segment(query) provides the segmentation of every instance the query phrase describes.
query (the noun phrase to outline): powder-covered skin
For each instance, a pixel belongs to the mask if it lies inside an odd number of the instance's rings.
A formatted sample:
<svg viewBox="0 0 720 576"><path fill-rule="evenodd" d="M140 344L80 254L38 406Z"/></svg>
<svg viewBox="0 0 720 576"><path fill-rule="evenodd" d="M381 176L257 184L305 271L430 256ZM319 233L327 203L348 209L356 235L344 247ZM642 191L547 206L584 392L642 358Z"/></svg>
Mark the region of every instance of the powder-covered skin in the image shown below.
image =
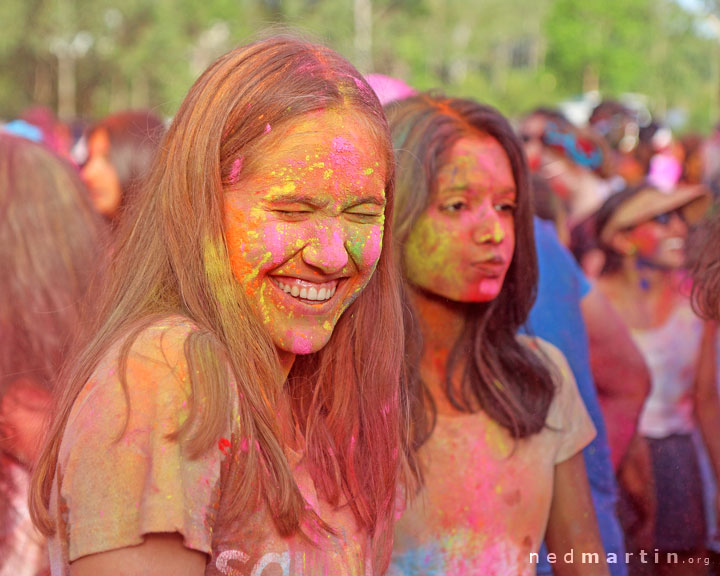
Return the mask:
<svg viewBox="0 0 720 576"><path fill-rule="evenodd" d="M437 173L437 192L431 199L429 206L414 225L405 246L405 263L408 278L415 286L455 301L472 302L490 301L499 294L514 252L514 210L516 199L516 188L508 157L498 142L489 135L460 139L452 148L449 157Z"/></svg>
<svg viewBox="0 0 720 576"><path fill-rule="evenodd" d="M625 233L634 253L641 262L664 268L677 268L684 265L686 257L685 245L687 234L687 226L683 220L676 215L672 215L668 223L662 224L653 220L642 223Z"/></svg>
<svg viewBox="0 0 720 576"><path fill-rule="evenodd" d="M232 271L252 302L257 303L263 321L279 349L296 354L316 352L326 344L340 316L370 280L381 253L384 219L386 169L375 138L357 115L347 110L328 110L306 115L296 122L266 154L253 165L251 173L240 172L238 183L225 191L225 232ZM278 282L290 287L315 288L317 294L335 292L329 300L312 302L298 294L286 293ZM271 138L278 131L274 130L265 137Z"/></svg>
<svg viewBox="0 0 720 576"><path fill-rule="evenodd" d="M69 576L71 562L86 555L140 544L144 534L162 532L183 534L185 547L207 554L206 576L371 576L368 533L359 529L349 505L336 509L319 497L302 452L285 451L294 478L309 507L335 530L336 535L312 533L315 546L297 535L285 539L276 531L267 505L250 506L240 517L230 517L228 500L235 495L225 487L229 477L239 474L243 455L251 448L237 427L239 401L236 385L231 385L232 419L216 445L192 459L177 441L166 437L188 418L190 390L187 362L183 351L186 338L195 326L176 316L147 328L137 339L128 357L128 390L131 409L127 429L122 432L127 406L118 376L118 345L114 346L91 377L74 404L60 449L56 474L51 494L50 511L58 523L56 534L48 541L53 575Z"/></svg>
<svg viewBox="0 0 720 576"><path fill-rule="evenodd" d="M396 525L393 560L389 576L420 574L427 576L530 576L535 574L535 565L530 563L530 553L538 551L547 525L552 497L555 465L573 456L591 441L595 434L595 429L585 409L566 361L557 349L542 340L522 338L528 345L542 350L558 368L560 383L547 418L548 428L529 438L515 442L509 433L482 412L452 416L440 414L433 435L419 451L425 472L425 484L418 498L409 505Z"/></svg>

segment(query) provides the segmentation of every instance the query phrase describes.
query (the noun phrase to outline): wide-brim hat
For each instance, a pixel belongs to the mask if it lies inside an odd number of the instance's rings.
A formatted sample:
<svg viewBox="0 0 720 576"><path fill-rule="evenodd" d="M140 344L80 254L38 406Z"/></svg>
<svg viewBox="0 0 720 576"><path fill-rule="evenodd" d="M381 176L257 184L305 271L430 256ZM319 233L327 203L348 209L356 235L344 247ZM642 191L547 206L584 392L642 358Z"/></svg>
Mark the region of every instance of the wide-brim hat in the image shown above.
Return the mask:
<svg viewBox="0 0 720 576"><path fill-rule="evenodd" d="M707 212L711 204L711 196L707 188L701 185L676 187L673 191L665 192L650 186L643 188L620 205L599 232L600 239L607 244L613 237L617 233L653 219L662 214L680 209L686 222L691 225L699 221Z"/></svg>

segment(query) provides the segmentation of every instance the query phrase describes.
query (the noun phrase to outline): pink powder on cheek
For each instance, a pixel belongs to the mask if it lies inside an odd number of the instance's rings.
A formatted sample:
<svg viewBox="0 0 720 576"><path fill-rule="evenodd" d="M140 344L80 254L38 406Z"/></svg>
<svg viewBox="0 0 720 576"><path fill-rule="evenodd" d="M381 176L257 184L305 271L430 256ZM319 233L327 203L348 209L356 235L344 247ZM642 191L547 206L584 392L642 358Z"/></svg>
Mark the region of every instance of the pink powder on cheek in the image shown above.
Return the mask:
<svg viewBox="0 0 720 576"><path fill-rule="evenodd" d="M378 261L382 250L382 244L383 232L381 226L374 226L369 235L362 254L363 258L363 264L367 266L372 266Z"/></svg>
<svg viewBox="0 0 720 576"><path fill-rule="evenodd" d="M267 123L265 128L264 133L265 134L269 133L271 130L271 125L268 123Z"/></svg>
<svg viewBox="0 0 720 576"><path fill-rule="evenodd" d="M657 230L653 227L653 223L645 223L635 228L630 239L636 247L637 251L643 256L647 257L657 254L660 239Z"/></svg>
<svg viewBox="0 0 720 576"><path fill-rule="evenodd" d="M263 239L264 247L269 254L273 264L279 264L285 260L289 255L288 245L289 243L286 237L286 232L279 224L268 223L263 229Z"/></svg>

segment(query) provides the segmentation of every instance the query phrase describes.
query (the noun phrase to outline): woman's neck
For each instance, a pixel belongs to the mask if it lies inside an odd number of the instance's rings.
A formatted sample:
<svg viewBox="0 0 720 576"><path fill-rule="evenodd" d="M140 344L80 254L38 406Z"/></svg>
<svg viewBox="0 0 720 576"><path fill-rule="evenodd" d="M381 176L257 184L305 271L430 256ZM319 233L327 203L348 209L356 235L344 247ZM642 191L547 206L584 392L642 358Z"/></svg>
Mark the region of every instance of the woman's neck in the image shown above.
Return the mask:
<svg viewBox="0 0 720 576"><path fill-rule="evenodd" d="M624 262L622 268L615 273L600 279L600 286L608 289L607 294L613 303L619 310L631 328L643 329L652 328L664 324L674 309L678 292L677 280L674 271L640 264L633 258L627 258Z"/></svg>
<svg viewBox="0 0 720 576"><path fill-rule="evenodd" d="M420 374L423 381L428 388L441 414L454 414L459 412L450 403L447 397L445 385L450 354L463 333L468 313L468 304L454 302L422 290L410 287L411 299L418 316L423 336L423 354L420 363ZM464 369L463 359L459 359L454 371L457 380Z"/></svg>

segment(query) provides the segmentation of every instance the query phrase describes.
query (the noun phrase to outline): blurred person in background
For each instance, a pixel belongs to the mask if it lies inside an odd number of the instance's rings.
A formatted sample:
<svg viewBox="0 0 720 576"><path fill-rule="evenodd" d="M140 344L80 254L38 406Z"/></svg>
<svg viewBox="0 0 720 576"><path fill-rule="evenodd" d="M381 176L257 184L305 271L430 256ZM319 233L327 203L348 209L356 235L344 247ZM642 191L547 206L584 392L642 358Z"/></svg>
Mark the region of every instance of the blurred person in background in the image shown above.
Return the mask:
<svg viewBox="0 0 720 576"><path fill-rule="evenodd" d="M44 539L31 525L27 505L29 474L39 449L54 387L70 341L81 329L88 301L88 290L95 271L101 269L102 247L101 224L88 199L82 183L71 166L41 145L12 135L0 134L0 276L2 283L0 294L0 576L32 576L45 572L48 562Z"/></svg>
<svg viewBox="0 0 720 576"><path fill-rule="evenodd" d="M520 124L518 131L523 141L531 171L544 179L564 206L567 214L567 225L571 229L595 211L617 184L614 178L614 168L609 150L600 137L591 130L576 127L558 111L547 108L538 108L524 117Z"/></svg>
<svg viewBox="0 0 720 576"><path fill-rule="evenodd" d="M649 390L649 378L645 364L622 320L599 290L590 283L567 248L561 242L561 233L567 238L569 232L564 223L564 208L548 184L538 173L532 177L536 215L545 216L547 221L536 218L534 229L539 271L538 294L528 321L529 332L554 344L565 355L576 379L581 396L598 432L597 436L583 451L594 505L605 552L615 554L617 558L625 558L624 536L616 513L617 495L615 471L625 458L635 432L640 411ZM627 575L625 562L608 563L612 575ZM540 561L537 574L552 574L551 564Z"/></svg>
<svg viewBox="0 0 720 576"><path fill-rule="evenodd" d="M702 323L692 312L689 301L682 288L682 270L686 262L686 242L689 222L696 222L708 206L708 195L703 187L681 187L667 194L648 184L628 188L607 200L596 215L596 232L605 260L602 272L597 284L625 321L650 370L651 391L640 418L639 431L644 439L652 468L657 514L650 545L660 551L661 564L654 567L659 575L684 574L705 574L708 565L698 560L705 557L706 533L702 483L692 436L696 426L702 432L716 476L720 470L720 406L717 395L716 360L716 332L713 325ZM633 502L625 500L622 510L626 526L633 523ZM632 564L633 573L644 573L648 565ZM679 563L668 562L667 552L678 554Z"/></svg>
<svg viewBox="0 0 720 576"><path fill-rule="evenodd" d="M613 175L606 150L593 138L573 126L556 111L540 107L524 119L520 131L530 163L536 170L532 175L535 215L552 222L558 239L567 247L577 235L576 230L587 228L594 210L615 184L603 178ZM582 332L580 339L572 341L574 347L585 341L582 336L587 332L594 383L608 428L613 466L616 470L625 455L643 403L649 389L647 369L624 324L600 291L593 288L584 274L572 260L570 253L547 261L561 262L561 270L574 269L566 284L550 290L549 295L562 288L565 299L581 302ZM549 238L544 226L537 226L536 243L539 255L565 252L554 248L555 240ZM548 311L554 307L553 295L542 299L544 285L541 274L540 297ZM555 314L545 313L546 324L552 327ZM572 286L578 282L582 289L573 292ZM583 396L586 402L595 403L597 399ZM542 307L536 303L535 310L542 314ZM584 199L572 200L585 195Z"/></svg>
<svg viewBox="0 0 720 576"><path fill-rule="evenodd" d="M682 148L682 171L680 180L681 184L692 185L702 184L705 166L705 140L702 135L695 133L688 133L679 138L679 143Z"/></svg>
<svg viewBox="0 0 720 576"><path fill-rule="evenodd" d="M130 110L107 116L91 127L87 134L87 157L81 168L81 177L89 191L92 202L97 212L115 227L118 218L137 193L148 171L157 148L161 141L165 131L165 127L161 119L150 110Z"/></svg>
<svg viewBox="0 0 720 576"><path fill-rule="evenodd" d="M615 100L603 100L593 110L588 121L589 127L602 137L609 146L615 171L628 185L639 183L644 179L647 172L647 168L638 156L641 130L638 114L623 104Z"/></svg>

